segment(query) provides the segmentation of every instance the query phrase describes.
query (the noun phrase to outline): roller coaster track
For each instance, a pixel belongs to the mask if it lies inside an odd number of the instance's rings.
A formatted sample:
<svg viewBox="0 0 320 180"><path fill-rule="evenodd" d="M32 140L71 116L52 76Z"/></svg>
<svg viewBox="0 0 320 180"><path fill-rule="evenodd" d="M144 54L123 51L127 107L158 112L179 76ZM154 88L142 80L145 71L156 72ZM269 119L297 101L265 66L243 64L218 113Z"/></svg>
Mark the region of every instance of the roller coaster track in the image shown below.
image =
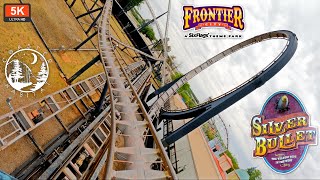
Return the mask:
<svg viewBox="0 0 320 180"><path fill-rule="evenodd" d="M161 80L161 86L162 86L167 83L166 80L166 75L165 77L166 71L166 65L167 67L166 61L168 58L173 62L171 58L168 54L168 45L167 38L166 38L168 33L169 25L170 14L171 8L171 0L169 0L168 5L167 17L165 29L165 35L163 36L162 32L154 11L149 1L147 0L145 0L145 2L152 16L152 18L156 21L154 21L158 32L160 37L163 41L163 42L164 62L161 68L162 77Z"/></svg>
<svg viewBox="0 0 320 180"><path fill-rule="evenodd" d="M45 145L37 146L42 150L42 154L33 158L31 158L13 172L12 175L20 179L35 178L48 167L46 166L42 166L43 162L47 162L44 164L50 164L55 161L58 156L61 156L63 161L66 161L77 154L80 149L78 148L83 148L90 152L90 157L93 159L97 158L105 149L106 135L108 135L110 124L110 117L107 121L97 117L98 120L91 123L89 114L95 109L93 105L88 104L88 102L92 93L101 93L103 87L106 79L104 72L69 86L31 104L21 108L17 109L15 114L11 118L11 113L1 116L0 132L4 128L9 128L8 125L11 125L22 128L30 126L34 128L24 129L26 132L30 132L39 126L38 123L44 124L48 119L48 111L42 108L44 113L42 116L44 118L39 122L37 122L35 128L32 124L33 120L24 115L30 111L30 107L35 107L35 105L45 102L51 110L56 113L57 119L61 111L70 112L62 109L67 105L75 105L83 115L81 119L75 120L73 124L66 126L67 132L63 132L54 138ZM136 90L141 93L144 87L147 83L150 76L149 72L144 70L146 65L143 61L139 61L126 66L125 70L128 74ZM60 165L65 164L65 166L55 166L60 170L53 174L47 173L42 176L44 179L65 175L70 178L75 177L88 176L87 173L81 174L77 168L77 165L69 163L58 163ZM23 136L18 136L15 138L7 136L5 137L0 137L2 144L0 147L0 151L6 148L21 138ZM77 141L72 140L80 133L82 134L87 131L94 133L91 137L85 138L81 134ZM104 102L105 111L100 114L104 114L110 111L110 108L107 101ZM78 149L71 151L72 147L67 145L71 142L76 145L77 145ZM101 124L99 127L95 126L91 128L88 125L96 123ZM80 102L84 105L85 109L78 107ZM51 166L51 172L55 172L55 168ZM75 174L68 173L71 168ZM60 154L61 152L68 153L71 153L66 155ZM84 141L88 141L91 143L83 144ZM84 131L80 129L83 129L87 127L88 130ZM107 95L105 99L109 100L109 95ZM89 93L85 97L83 93ZM36 140L32 144L37 145ZM3 122L4 119L8 119L8 121ZM101 121L105 121L103 126ZM35 133L32 137L36 138Z"/></svg>
<svg viewBox="0 0 320 180"><path fill-rule="evenodd" d="M163 59L159 58L157 58L146 53L127 44L122 42L115 37L111 35L109 36L113 39L112 40L125 47L137 52L138 53L152 59L156 61L163 61Z"/></svg>
<svg viewBox="0 0 320 180"><path fill-rule="evenodd" d="M151 67L141 70L146 67L145 62L138 62L126 67L122 67L122 58L115 55L114 41L141 54L158 61L164 60L151 56L124 43L111 36L109 28L113 1L107 0L104 5L98 26L98 48L103 66L105 71L105 75L101 74L67 87L52 95L46 96L45 100L52 112L42 121L35 123L29 122L28 118L20 119L27 116L23 108L16 113L10 113L0 118L4 123L0 124L0 129L9 124L13 126L14 131L4 137L0 137L0 150L10 145L65 109L86 97L95 90L101 92L106 83L109 92L105 99L110 101L104 109L82 132L53 162L45 172L41 174L40 179L58 179L65 174L70 179L95 179L102 174L104 179L177 179L175 172L163 146L167 146L183 136L213 116L217 114L262 85L282 69L294 54L297 47L297 38L292 32L283 30L266 33L247 40L230 48L215 56L186 74L174 83L163 93L159 97L147 113L139 97L141 91L151 75ZM183 84L214 63L239 50L253 44L275 38L286 39L287 43L281 53L267 67L245 82L221 96L192 108L174 111L163 108L165 103ZM193 117L195 118L169 135L161 142L153 125L150 117L158 116L161 111L160 117L170 119L183 119ZM81 172L79 168L83 162L78 161L84 149L88 156L94 159L88 163L88 169ZM66 105L62 107L58 107L53 95L62 97ZM152 138L154 142L152 146L145 141ZM167 42L165 42L165 52L167 49ZM69 127L64 127L67 132ZM27 124L25 128L22 123Z"/></svg>
<svg viewBox="0 0 320 180"><path fill-rule="evenodd" d="M4 137L0 137L0 151L4 149L17 141L23 137L30 134L34 130L51 119L55 117L59 120L58 115L65 110L78 102L88 101L89 98L92 101L89 95L97 91L101 91L103 87L105 81L105 77L103 73L97 75L84 80L67 87L49 95L33 103L15 110L15 112L11 112L1 116L0 118L1 122L3 122L0 126L0 132L4 128L10 128L5 125L10 125L14 127L15 131L12 132ZM30 107L39 107L44 111L42 116L43 118L40 122L36 122L32 121L28 114L30 114ZM44 102L47 106L40 107ZM65 127L66 131L69 128Z"/></svg>
<svg viewBox="0 0 320 180"><path fill-rule="evenodd" d="M64 177L71 179L95 179L101 174L101 170L105 164L105 163L110 145L110 133L111 121L110 104L103 111L81 134L63 153L59 155L58 159L56 159L52 165L41 175L40 179L46 179L50 178L57 179L61 179ZM146 84L150 75L149 69L144 70L138 78L134 79L132 83L135 90L139 91L139 90L143 89L143 84ZM144 66L144 62L140 61L126 67L125 69L128 74L132 74L135 69L140 69L141 66ZM87 154L87 169L81 169L81 164L79 164L79 158L83 153ZM116 98L116 103L118 100ZM119 154L116 156L119 157Z"/></svg>
<svg viewBox="0 0 320 180"><path fill-rule="evenodd" d="M65 146L65 143L59 143L62 147L55 148L53 155L50 151L46 151L43 156L36 159L32 159L27 165L19 168L14 175L20 179L37 178L40 173L42 173L40 179L56 178L61 179L65 177L73 179L77 178L94 177L99 174L98 162L103 162L102 156L104 157L109 145L110 119L110 105L105 102L103 112L97 117L91 122L89 118L85 118L86 122L82 125L75 129L81 134L74 139L77 136L71 135L68 137L72 137L73 140L64 140L64 142L68 141L69 145ZM150 71L145 70L145 64L143 61L139 61L126 66L125 70L128 74L136 91L141 92L148 81L148 77L150 77ZM79 158L80 154L86 152L90 162L87 162L89 169L81 169L81 164L77 164L75 159ZM39 166L39 161L51 164L47 166ZM97 76L93 76L88 81L97 82L96 80L92 80ZM105 76L101 82L102 87L104 84L106 79ZM78 82L81 84L86 83L88 80ZM99 90L99 92L103 91L101 85ZM109 95L104 99L109 100ZM103 72L97 77L104 75ZM57 141L61 141L59 137Z"/></svg>
<svg viewBox="0 0 320 180"><path fill-rule="evenodd" d="M15 109L15 112L11 112L0 116L0 131L4 131L6 129L14 129L7 134L2 134L0 137L0 151L6 148L20 139L25 136L28 135L37 128L48 121L54 117L59 118L58 115L65 111L71 106L75 105L80 102L85 105L87 110L91 108L88 105L87 101L91 101L90 95L96 92L101 92L103 87L105 83L106 78L104 73L101 73L86 79L78 82L60 90L51 94L28 105ZM144 69L146 65L143 61L139 61L126 66L125 70L128 74L134 86L136 91L141 91L142 88L146 81L150 76L150 72ZM33 122L27 114L30 114L30 107L34 107L41 106L37 104L43 104L44 101L48 106L47 108L42 107L44 115L42 115L43 119L39 122ZM81 112L82 115L86 115L88 112ZM50 112L46 111L48 108Z"/></svg>
<svg viewBox="0 0 320 180"><path fill-rule="evenodd" d="M112 38L109 31L110 26L109 19L111 17L112 5L112 0L105 3L101 17L98 30L99 50L101 58L106 74L106 80L110 94L111 119L110 136L110 146L108 150L106 175L106 179L120 178L123 179L162 179L169 178L176 179L174 171L169 159L166 154L162 145L156 134L156 132L149 117L140 100L137 93L129 79L124 69L119 62L120 61L115 55L114 48L112 42ZM147 135L148 137L147 129L150 130L155 143L155 147L147 148L144 141ZM124 142L122 146L116 145L116 140L122 139ZM116 158L119 153L123 159ZM127 84L129 88L124 87Z"/></svg>
<svg viewBox="0 0 320 180"><path fill-rule="evenodd" d="M156 115L161 110L160 118L171 119L183 119L195 117L195 118L171 134L162 141L165 146L175 141L202 124L210 118L227 108L254 90L262 85L271 78L284 67L294 54L297 48L298 40L295 34L289 31L284 30L280 30L259 35L249 39L231 47L215 56L187 73L183 76L168 89L160 95L149 111L149 115L152 116ZM274 39L278 39L278 38L287 40L287 43L279 55L268 65L261 71L240 85L229 91L211 100L196 106L196 107L180 110L173 110L161 109L166 101L184 84L196 75L211 65L229 55L248 46L267 40Z"/></svg>

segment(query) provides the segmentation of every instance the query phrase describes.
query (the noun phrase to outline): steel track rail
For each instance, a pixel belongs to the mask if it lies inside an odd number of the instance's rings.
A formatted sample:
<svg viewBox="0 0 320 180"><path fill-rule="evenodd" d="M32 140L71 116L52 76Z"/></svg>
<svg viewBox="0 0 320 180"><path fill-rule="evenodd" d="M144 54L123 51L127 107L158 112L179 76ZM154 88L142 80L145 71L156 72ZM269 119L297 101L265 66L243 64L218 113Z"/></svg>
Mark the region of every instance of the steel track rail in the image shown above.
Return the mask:
<svg viewBox="0 0 320 180"><path fill-rule="evenodd" d="M164 61L164 59L155 57L148 54L138 49L137 49L134 47L122 42L113 36L111 34L110 36L112 39L113 40L119 44L120 44L125 47L137 52L140 54L141 54L152 59L156 61Z"/></svg>
<svg viewBox="0 0 320 180"><path fill-rule="evenodd" d="M107 154L110 144L110 140L108 134L106 132L108 139L107 141L103 140L104 144L99 146L99 151L90 155L93 159L89 164L88 167L85 172L80 172L79 174L79 170L76 174L77 178L84 179L96 179L100 173L102 167L106 165L105 164L107 158ZM60 170L55 173L54 178L55 178L62 175L67 176L69 175L69 178L71 178L70 173L69 174L65 173L71 168L69 165L75 166L71 161L79 152L82 149L90 149L90 147L85 147L84 144L88 145L88 141L94 142L94 141L91 136L87 136L87 138L83 140L82 146L78 145L78 148L73 150L72 154L68 155L69 158L64 158L65 162L63 163L64 165L59 168ZM148 74L148 69L147 69L140 75L141 76L132 82L132 83L137 91L142 88L147 81L146 80L146 76L150 76ZM143 64L139 63L135 63L130 66L130 67L125 69L127 73L133 70ZM99 127L103 125L103 123L100 123L100 126L96 126L98 127L91 132L98 131ZM106 122L107 126L110 126L110 119ZM97 136L98 138L98 134L96 134ZM52 174L51 177L53 177Z"/></svg>
<svg viewBox="0 0 320 180"><path fill-rule="evenodd" d="M51 178L52 174L55 174L58 169L62 168L64 164L66 159L70 159L75 153L71 153L74 151L78 152L77 147L83 144L87 138L88 137L92 135L103 121L106 121L109 114L108 113L109 109L105 109L86 129L73 141L65 151L61 153L57 159L53 162L45 172L43 172L39 178L40 179L47 179Z"/></svg>
<svg viewBox="0 0 320 180"><path fill-rule="evenodd" d="M60 90L44 97L26 106L21 107L13 112L8 113L1 116L0 119L11 119L18 124L22 124L18 126L22 130L13 138L12 136L10 140L5 140L5 137L0 137L0 151L6 148L24 136L28 134L52 118L58 115L63 111L77 102L87 97L98 89L103 87L104 82L99 82L98 77L103 80L103 73L96 75L91 77L87 79L74 84ZM45 116L44 115L44 119L37 123L35 123L28 118L26 109L31 106L39 104L44 101L46 101L52 112L52 113ZM61 102L56 102L55 97L61 95L67 95L68 93L73 95L75 97L72 99L68 98L65 96L63 98L65 106L61 107L58 103ZM85 85L86 89L82 89L82 94L75 93L75 89L78 87L82 87L82 85ZM19 119L15 118L19 112ZM96 84L92 84L92 82L96 82ZM23 119L23 121L20 120ZM1 129L1 124L0 127Z"/></svg>
<svg viewBox="0 0 320 180"><path fill-rule="evenodd" d="M123 68L119 62L115 55L115 49L112 44L112 38L109 31L110 25L109 20L111 16L112 6L112 0L106 2L104 6L99 25L98 35L100 56L106 73L108 86L110 94L111 106L111 122L110 139L111 137L110 147L108 151L108 158L106 179L120 178L125 179L162 179L169 178L176 179L175 173L171 164L158 137L150 119L139 98L136 91ZM146 148L144 142L145 131L147 127L149 127L156 144L156 148ZM161 169L152 169L151 165L157 163L161 165ZM122 154L126 159L117 159L115 153ZM122 146L116 145L116 139L124 141ZM125 89L125 84L129 84L129 89ZM118 97L118 101L114 100Z"/></svg>
<svg viewBox="0 0 320 180"><path fill-rule="evenodd" d="M141 72L144 67L146 66L144 62L142 61L138 61L140 62L133 63L127 66L126 65L125 71L132 77L135 73L141 73L141 75L131 78L131 80L137 89L141 89L144 85L145 81L144 73L142 73ZM96 82L99 82L98 77L105 79L104 76L104 72L99 74L91 77L85 80L79 82L73 85L71 85L66 88L52 94L50 95L52 96L57 93L62 92L76 86L80 85L84 85L90 83L87 81L92 81L92 83L94 79ZM30 169L29 164L28 166L24 167L18 171L21 172ZM60 137L66 135L65 133L60 134L55 141L58 139L61 140ZM10 112L9 114L1 116L1 118L5 118L9 116L10 118ZM22 109L34 105L34 103L31 104L23 107L22 108ZM53 153L46 150L44 153L48 155L48 153ZM36 103L44 100L46 99L41 99L36 101ZM34 166L34 164L32 163L38 163L33 161L30 165L30 166ZM22 175L26 176L30 176L30 174L25 174L25 173ZM12 141L10 144L5 144L8 146L13 143ZM47 146L46 147L50 149L51 145ZM89 113L89 109L85 114ZM70 130L74 129L73 126ZM100 83L105 83L101 81L100 81ZM37 158L41 158L39 155ZM93 86L97 87L96 85ZM88 108L87 105L86 108ZM10 120L13 121L13 120L14 119ZM48 97L50 96L49 94Z"/></svg>
<svg viewBox="0 0 320 180"><path fill-rule="evenodd" d="M238 95L238 100L244 96L239 96L239 92L241 92L247 94L251 92L255 89L259 87L265 82L267 81L283 68L293 55L297 47L297 38L295 34L289 31L284 30L280 30L262 34L254 37L235 45L216 55L187 73L182 77L167 90L159 96L159 97L152 106L149 112L150 115L155 115L160 112L161 108L163 111L162 115L175 112L186 113L192 114L192 112L209 105L211 103L219 101L223 101L231 96ZM272 39L284 39L288 41L284 48L276 58L268 65L261 71L240 85L225 93L211 100L201 104L195 107L181 110L174 110L162 109L163 104L173 95L175 94L180 87L194 77L213 64L221 60L227 56L248 46L267 40L271 40ZM246 89L250 85L250 90Z"/></svg>
<svg viewBox="0 0 320 180"><path fill-rule="evenodd" d="M17 119L13 115L19 112L22 112L22 114L26 114L25 109L32 106L44 101L49 98L52 99L58 108L58 110L53 113L49 117L45 117L41 122L34 125L28 119L27 122L31 123L31 127L26 129L22 129L18 132L14 134L16 137L12 139L13 135L10 136L10 141L7 141L5 137L0 137L0 151L6 148L20 139L50 119L66 109L67 108L73 105L77 102L87 97L92 93L93 93L100 88L101 90L104 85L104 81L105 77L104 73L100 73L84 80L78 82L51 94L44 97L28 105L19 108L14 111L16 112L11 112L0 116L0 120L7 119L10 120L0 124L0 131L2 127L3 128L6 123L19 124ZM144 61L138 61L140 62L133 63L127 66L125 70L131 77L135 73L140 72L145 65ZM59 107L59 102L55 102L54 96L65 93L67 92L76 95L73 99L68 98L64 96L67 106ZM136 86L137 90L141 88L146 77L139 77L133 79L133 84ZM84 94L76 94L75 89L80 87ZM18 124L16 127L20 127Z"/></svg>
<svg viewBox="0 0 320 180"><path fill-rule="evenodd" d="M148 7L153 19L156 25L160 38L161 39L162 39L164 55L164 62L161 68L161 71L163 75L161 79L161 86L162 86L166 83L165 80L165 71L166 61L169 56L168 55L167 46L167 42L166 37L168 29L169 22L170 10L171 1L169 0L168 7L168 11L166 24L165 31L165 36L163 36L162 32L154 11L151 5L148 0L145 0L145 2L147 6Z"/></svg>
<svg viewBox="0 0 320 180"><path fill-rule="evenodd" d="M176 111L168 111L163 110L160 115L160 118L173 119L180 119L193 118L193 119L173 132L162 140L163 145L166 146L176 141L196 128L211 118L224 110L253 91L261 86L281 70L289 61L293 56L297 48L298 40L295 34L289 31L282 30L263 34L250 39L234 46L217 55L209 60L188 73L169 89L160 96L160 104L157 104L158 107L176 91L181 86L190 79L212 64L222 59L232 53L250 45L266 40L276 38L282 38L288 41L284 48L276 58L261 71L240 85L224 94L221 95L211 100L192 108Z"/></svg>
<svg viewBox="0 0 320 180"><path fill-rule="evenodd" d="M77 144L77 149L72 150L74 151L68 151L69 148L65 151L69 153L67 154L62 155L67 158L62 158L59 163L55 163L55 165L51 166L44 172L42 177L49 178L55 177L63 175L72 178L71 173L67 173L70 169L71 168L75 168L75 165L71 163L70 159L75 157L75 153L76 155L81 149L85 147L80 145L82 144L80 143ZM143 74L142 72L137 78L133 79L132 80L134 85L137 90L142 88L146 82L145 74L147 74L145 70ZM97 166L93 167L90 167L90 170L94 171L97 173L87 172L88 170L87 168L86 172L81 173L80 174L78 170L76 174L74 175L81 178L86 177L97 176L101 169L100 170L96 170L97 168L101 168L101 166ZM144 62L140 62L142 63L133 63L126 67L125 71L129 74L134 74L131 72L135 72L145 66ZM107 151L105 150L107 149L101 148L103 146L99 146L100 151L94 154L91 154L91 158L94 158L94 164L97 165L97 163L102 164L103 159L101 159L103 155L103 152ZM88 139L93 141L92 137L88 136L85 138L81 138L81 141L84 142L88 141ZM106 122L105 126L110 126L110 119ZM95 132L100 126L97 126L96 128L90 131L91 132ZM109 107L107 107L107 111L111 111ZM101 157L96 157L98 153ZM72 165L72 167L67 167L68 165ZM109 143L108 139L105 143ZM63 166L59 166L59 164L63 164ZM99 133L95 135L99 136ZM100 131L100 136L101 136L101 132ZM110 95L106 96L107 97ZM91 166L93 165L88 165Z"/></svg>

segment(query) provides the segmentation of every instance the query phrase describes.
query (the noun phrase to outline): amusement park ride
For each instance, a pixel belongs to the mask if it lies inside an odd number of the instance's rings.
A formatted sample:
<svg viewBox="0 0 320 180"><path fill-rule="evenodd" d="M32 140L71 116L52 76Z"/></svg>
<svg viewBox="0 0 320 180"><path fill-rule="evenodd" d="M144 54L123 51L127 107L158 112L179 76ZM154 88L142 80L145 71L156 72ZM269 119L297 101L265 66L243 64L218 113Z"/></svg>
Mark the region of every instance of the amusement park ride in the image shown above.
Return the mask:
<svg viewBox="0 0 320 180"><path fill-rule="evenodd" d="M23 108L18 109L1 117L1 119L7 119L6 123L14 124L15 130L8 137L0 137L0 150L4 149L26 135L32 140L31 132L43 123L54 117L60 118L59 113L68 107L74 105L78 102L84 103L84 99L88 99L90 93L99 92L100 100L92 107L87 107L86 112L82 112L83 118L71 127L64 127L67 133L60 136L49 148L43 149L35 143L40 155L14 171L11 175L20 179L36 178L45 179L61 179L65 178L90 179L96 179L100 177L107 179L119 178L124 179L177 179L177 171L176 160L170 159L171 146L176 141L253 91L261 86L283 68L288 62L296 51L298 41L295 34L286 30L282 30L265 33L251 38L231 47L211 58L173 82L162 80L163 86L147 96L147 88L155 65L162 64L161 73L164 79L167 50L167 40L164 41L164 58L155 57L150 51L142 50L138 45L133 47L110 35L110 19L113 12L113 0L103 1L104 5L95 9L87 7L87 12L82 16L91 15L93 22L88 31L96 26L98 30L74 49L79 48L94 36L98 36L98 47L99 55L88 65L68 80L69 86L46 97L36 103L46 103L51 110L50 114L37 124L30 123ZM172 110L164 108L168 99L174 95L180 87L205 69L229 55L248 46L267 40L284 39L288 41L279 55L267 66L254 76L235 88L211 100L191 108L179 110ZM127 66L123 64L123 59L116 57L115 51L118 46L129 48L140 54L143 59ZM192 118L189 122L175 130L171 128L167 129L167 134L161 139L157 134L158 126L161 121L186 119ZM101 61L105 72L71 85L73 80L97 61ZM63 106L59 106L56 102L56 96L62 97L67 103ZM152 98L157 97L156 101L150 106L143 100ZM71 9L76 0L66 2ZM96 18L92 16L92 12L100 12ZM167 28L164 36L159 32L161 37L167 37ZM118 141L124 142L120 146ZM147 0L148 7L152 10Z"/></svg>

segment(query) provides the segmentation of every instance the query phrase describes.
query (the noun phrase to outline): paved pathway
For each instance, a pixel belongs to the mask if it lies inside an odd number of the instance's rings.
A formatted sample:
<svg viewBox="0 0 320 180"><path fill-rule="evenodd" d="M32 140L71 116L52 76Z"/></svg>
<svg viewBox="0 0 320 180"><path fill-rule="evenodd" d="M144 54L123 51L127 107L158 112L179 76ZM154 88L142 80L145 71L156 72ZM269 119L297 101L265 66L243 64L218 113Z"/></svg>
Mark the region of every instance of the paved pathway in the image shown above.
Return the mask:
<svg viewBox="0 0 320 180"><path fill-rule="evenodd" d="M201 131L199 127L185 137L177 141L177 152L178 150L177 158L180 160L179 162L179 166L182 166L182 162L185 162L187 166L186 165L186 169L188 165L191 165L187 163L192 163L196 170L196 172L198 179L221 179L220 174L219 176L218 171L215 163L211 155L211 153L206 141L203 136ZM179 95L175 95L173 99L173 102L176 107L180 109L182 108L186 108L186 106ZM181 157L181 155L179 156L178 157L179 153L178 149L181 149L181 145L185 147L184 151L185 153L189 152L189 154L192 154L192 157L186 157L189 156L186 154ZM178 124L179 124L178 128L179 127L185 122L183 121L176 121L178 122L174 122L174 126L175 130ZM187 144L180 144L182 143L178 142L184 139L188 138L189 142L185 141L183 142L187 142ZM184 158L189 158L189 161L193 161L194 162L181 161L181 158L186 159ZM191 177L185 176L183 177L179 177L181 178L194 179ZM185 170L189 172L189 168Z"/></svg>

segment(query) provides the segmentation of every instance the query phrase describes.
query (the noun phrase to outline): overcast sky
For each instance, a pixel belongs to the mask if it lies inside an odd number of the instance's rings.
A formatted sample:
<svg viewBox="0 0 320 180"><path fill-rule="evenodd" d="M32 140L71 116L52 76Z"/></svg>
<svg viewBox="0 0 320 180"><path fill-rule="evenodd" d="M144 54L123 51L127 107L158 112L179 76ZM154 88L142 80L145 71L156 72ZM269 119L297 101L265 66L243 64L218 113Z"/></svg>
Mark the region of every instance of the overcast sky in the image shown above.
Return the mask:
<svg viewBox="0 0 320 180"><path fill-rule="evenodd" d="M181 71L185 73L227 48L251 37L270 31L286 29L294 32L298 38L298 48L294 56L286 66L275 76L261 87L224 111L220 114L229 128L229 148L238 160L241 168L258 167L262 172L264 179L291 179L320 178L320 159L318 146L310 146L305 158L298 169L289 174L283 175L275 173L267 166L262 159L252 157L252 152L254 145L254 141L250 136L250 121L253 116L260 113L262 107L267 98L275 92L282 90L290 91L301 99L311 119L311 125L319 127L320 114L319 110L320 72L320 63L318 59L320 50L320 39L318 34L320 25L319 16L320 1L303 1L299 0L273 1L235 1L228 0L211 3L205 0L172 1L169 34L169 44L172 48L171 55L175 55ZM243 82L259 71L278 55L286 42L282 40L272 40L251 46L234 54L215 64L190 81L191 87L201 102L211 96L215 97ZM229 6L240 5L244 10L245 31L241 32L233 29L232 33L244 35L242 39L183 39L186 32L182 31L183 22L182 18L183 14L182 5L202 6L207 5L218 5ZM166 11L168 0L152 0L151 2L157 16ZM144 17L151 19L150 13L146 11L146 5L141 5L140 10ZM223 29L210 29L200 30L199 32L205 32L228 33ZM160 20L161 29L164 31L166 16L163 16Z"/></svg>

